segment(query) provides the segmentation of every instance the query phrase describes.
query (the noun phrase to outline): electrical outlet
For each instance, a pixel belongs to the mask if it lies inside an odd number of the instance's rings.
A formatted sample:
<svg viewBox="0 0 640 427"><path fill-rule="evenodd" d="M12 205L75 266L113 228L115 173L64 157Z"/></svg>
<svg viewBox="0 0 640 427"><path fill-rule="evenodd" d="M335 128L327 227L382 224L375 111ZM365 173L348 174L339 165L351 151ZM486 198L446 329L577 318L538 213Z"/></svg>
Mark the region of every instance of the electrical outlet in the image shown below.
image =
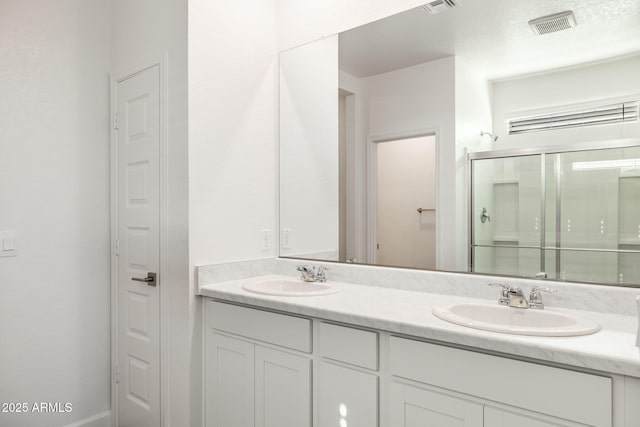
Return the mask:
<svg viewBox="0 0 640 427"><path fill-rule="evenodd" d="M281 248L284 249L290 249L290 237L292 230L293 229L288 228L284 228L282 229L281 238Z"/></svg>
<svg viewBox="0 0 640 427"><path fill-rule="evenodd" d="M263 251L267 251L271 249L270 229L262 229L261 232L262 249Z"/></svg>

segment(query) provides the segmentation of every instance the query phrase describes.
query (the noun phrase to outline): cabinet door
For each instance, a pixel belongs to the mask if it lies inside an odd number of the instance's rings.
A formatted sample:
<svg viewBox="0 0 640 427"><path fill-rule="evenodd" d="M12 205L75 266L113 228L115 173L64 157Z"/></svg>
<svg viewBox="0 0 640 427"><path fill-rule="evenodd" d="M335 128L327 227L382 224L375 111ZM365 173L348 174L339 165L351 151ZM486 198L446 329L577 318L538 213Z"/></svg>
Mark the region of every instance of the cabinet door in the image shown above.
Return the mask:
<svg viewBox="0 0 640 427"><path fill-rule="evenodd" d="M390 390L390 425L396 427L422 427L427 426L450 427L483 427L483 405L437 392L400 383L392 382Z"/></svg>
<svg viewBox="0 0 640 427"><path fill-rule="evenodd" d="M318 372L319 427L334 427L342 425L350 427L374 427L378 425L378 377L374 375L342 367L321 361Z"/></svg>
<svg viewBox="0 0 640 427"><path fill-rule="evenodd" d="M530 415L525 412L519 413L508 411L487 406L485 406L484 417L484 426L487 427L567 427L584 426L581 424L571 423L560 419L549 417L545 420L542 420L532 414Z"/></svg>
<svg viewBox="0 0 640 427"><path fill-rule="evenodd" d="M205 390L206 412L206 427L253 427L254 423L254 345L243 341L212 333L208 333L206 341L206 383Z"/></svg>
<svg viewBox="0 0 640 427"><path fill-rule="evenodd" d="M311 361L307 358L271 349L255 346L255 427L309 427L311 423Z"/></svg>

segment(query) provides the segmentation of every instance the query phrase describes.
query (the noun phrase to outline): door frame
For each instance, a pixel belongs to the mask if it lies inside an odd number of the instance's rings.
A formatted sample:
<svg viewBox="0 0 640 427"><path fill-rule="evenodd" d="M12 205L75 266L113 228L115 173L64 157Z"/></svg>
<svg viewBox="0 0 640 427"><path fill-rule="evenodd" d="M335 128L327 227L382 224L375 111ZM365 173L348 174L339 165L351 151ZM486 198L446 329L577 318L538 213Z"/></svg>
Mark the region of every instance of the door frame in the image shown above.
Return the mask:
<svg viewBox="0 0 640 427"><path fill-rule="evenodd" d="M366 186L367 190L366 198L367 202L367 262L374 265L377 261L377 150L378 144L381 143L407 139L432 136L435 138L435 151L436 159L435 184L436 206L442 206L441 201L441 192L439 187L440 179L440 173L442 169L442 156L440 132L440 127L432 127L407 131L376 135L370 135L367 139L366 153L367 161L366 170L367 178L367 182ZM440 265L441 253L441 247L440 242L442 237L440 228L436 225L436 269ZM441 209L437 209L435 213L436 224L440 223L441 217Z"/></svg>
<svg viewBox="0 0 640 427"><path fill-rule="evenodd" d="M110 372L111 396L111 426L118 427L118 384L116 380L116 365L118 358L118 258L116 254L116 243L118 232L118 139L116 128L116 120L118 88L119 83L139 73L158 66L159 76L159 206L160 219L159 236L159 290L160 386L160 423L164 426L168 417L169 378L168 373L168 331L167 324L168 302L168 247L168 118L168 51L157 57L136 63L123 70L110 73L110 126L111 130L110 147L110 276L111 353Z"/></svg>

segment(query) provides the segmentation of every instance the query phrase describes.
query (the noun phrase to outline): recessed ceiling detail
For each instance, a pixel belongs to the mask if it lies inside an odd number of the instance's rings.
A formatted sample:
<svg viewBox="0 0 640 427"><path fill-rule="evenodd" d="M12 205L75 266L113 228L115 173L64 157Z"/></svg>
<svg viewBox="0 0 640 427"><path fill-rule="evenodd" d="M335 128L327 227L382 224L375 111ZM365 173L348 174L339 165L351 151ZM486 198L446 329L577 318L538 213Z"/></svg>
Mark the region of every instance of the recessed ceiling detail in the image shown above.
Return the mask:
<svg viewBox="0 0 640 427"><path fill-rule="evenodd" d="M531 28L536 35L541 35L566 30L575 27L577 24L575 17L572 11L566 11L537 18L528 22Z"/></svg>

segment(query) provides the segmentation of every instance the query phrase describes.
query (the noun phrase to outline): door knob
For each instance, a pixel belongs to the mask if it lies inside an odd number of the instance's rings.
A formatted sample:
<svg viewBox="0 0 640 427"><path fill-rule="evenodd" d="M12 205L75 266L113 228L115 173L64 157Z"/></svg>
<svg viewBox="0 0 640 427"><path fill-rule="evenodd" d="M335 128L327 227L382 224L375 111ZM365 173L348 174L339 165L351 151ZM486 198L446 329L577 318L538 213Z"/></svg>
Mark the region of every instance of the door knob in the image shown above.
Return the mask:
<svg viewBox="0 0 640 427"><path fill-rule="evenodd" d="M143 282L147 284L149 286L154 286L154 288L157 284L156 282L156 278L157 274L154 272L149 272L145 278L132 277L133 282L134 281Z"/></svg>

